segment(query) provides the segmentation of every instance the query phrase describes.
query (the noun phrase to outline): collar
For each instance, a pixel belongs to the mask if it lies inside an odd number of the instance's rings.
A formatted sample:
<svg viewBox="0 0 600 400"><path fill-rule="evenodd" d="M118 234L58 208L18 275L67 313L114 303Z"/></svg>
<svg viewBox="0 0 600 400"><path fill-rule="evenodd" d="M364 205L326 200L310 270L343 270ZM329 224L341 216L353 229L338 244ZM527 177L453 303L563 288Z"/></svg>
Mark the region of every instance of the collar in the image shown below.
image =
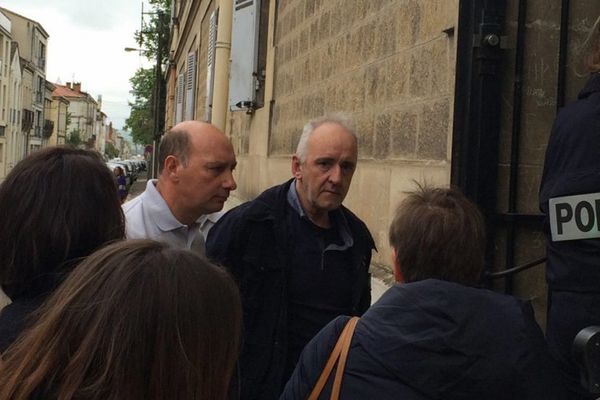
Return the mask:
<svg viewBox="0 0 600 400"><path fill-rule="evenodd" d="M148 208L150 217L153 218L158 228L162 231L171 231L185 227L186 228L192 228L200 225L203 220L204 215L197 219L195 223L190 226L185 225L178 221L171 211L168 205L156 188L156 178L151 180L148 180L145 192L143 194L145 201L149 206Z"/></svg>
<svg viewBox="0 0 600 400"><path fill-rule="evenodd" d="M343 241L343 245L332 244L328 246L326 250L345 250L353 246L354 243L346 217L343 212L341 207L329 212L330 220L332 224L332 228L336 229L340 234ZM309 220L305 212L302 207L296 188L296 180L294 179L291 183L287 193L287 199L288 203L300 216L302 218Z"/></svg>

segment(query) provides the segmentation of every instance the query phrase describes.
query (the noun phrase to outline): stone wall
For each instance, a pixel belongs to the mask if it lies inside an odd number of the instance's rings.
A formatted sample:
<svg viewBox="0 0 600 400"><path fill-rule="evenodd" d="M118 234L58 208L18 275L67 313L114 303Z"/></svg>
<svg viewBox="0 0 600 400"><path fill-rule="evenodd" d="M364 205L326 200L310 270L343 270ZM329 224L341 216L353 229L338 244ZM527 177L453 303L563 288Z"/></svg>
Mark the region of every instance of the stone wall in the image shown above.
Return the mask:
<svg viewBox="0 0 600 400"><path fill-rule="evenodd" d="M271 154L288 154L293 152L303 125L310 118L332 111L350 112L356 120L359 130L361 159L447 160L451 102L453 93L449 90L452 80L454 50L449 45L452 41L443 31L453 27L456 17L456 1L366 1L360 0L318 1L290 0L280 3L277 16L276 37L277 48L273 120L269 146Z"/></svg>

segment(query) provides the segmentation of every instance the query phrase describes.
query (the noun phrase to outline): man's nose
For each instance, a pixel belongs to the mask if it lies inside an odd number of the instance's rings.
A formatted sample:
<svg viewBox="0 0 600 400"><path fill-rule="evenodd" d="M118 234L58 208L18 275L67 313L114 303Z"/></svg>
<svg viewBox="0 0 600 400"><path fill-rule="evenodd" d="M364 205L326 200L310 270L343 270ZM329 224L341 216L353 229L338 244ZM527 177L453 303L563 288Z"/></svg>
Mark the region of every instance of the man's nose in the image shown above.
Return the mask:
<svg viewBox="0 0 600 400"><path fill-rule="evenodd" d="M329 174L329 181L334 184L338 184L341 182L342 178L342 170L340 166L339 165L335 165L330 169Z"/></svg>
<svg viewBox="0 0 600 400"><path fill-rule="evenodd" d="M223 187L231 191L235 190L237 187L237 185L234 178L233 173L232 171L229 171L227 176L225 180L224 179Z"/></svg>

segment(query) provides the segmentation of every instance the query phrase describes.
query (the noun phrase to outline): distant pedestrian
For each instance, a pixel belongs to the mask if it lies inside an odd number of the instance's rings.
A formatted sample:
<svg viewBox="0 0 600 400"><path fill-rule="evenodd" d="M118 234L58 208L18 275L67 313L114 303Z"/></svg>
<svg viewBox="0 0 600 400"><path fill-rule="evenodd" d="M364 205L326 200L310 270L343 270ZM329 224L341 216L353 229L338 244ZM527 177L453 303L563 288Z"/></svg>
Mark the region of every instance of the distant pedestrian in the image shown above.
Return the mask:
<svg viewBox="0 0 600 400"><path fill-rule="evenodd" d="M551 351L560 363L561 369L569 381L573 399L594 399L598 397L585 392L580 384L579 369L572 355L573 340L580 330L592 325L600 325L600 233L598 223L598 203L600 199L600 175L599 171L600 141L600 20L599 16L588 39L591 46L587 67L589 74L588 80L576 99L561 109L554 122L546 151L539 195L539 205L546 218L546 279L548 286L548 304L546 336Z"/></svg>
<svg viewBox="0 0 600 400"><path fill-rule="evenodd" d="M139 400L226 400L238 350L241 321L241 307L237 287L225 271L209 263L206 259L187 250L173 248L166 244L148 240L133 240L116 243L96 252L79 265L42 308L34 327L7 350L0 365L0 399L75 399L100 400L108 399Z"/></svg>
<svg viewBox="0 0 600 400"><path fill-rule="evenodd" d="M197 121L186 121L178 124L165 134L161 142L158 159L159 167L159 176L157 180L149 180L143 193L122 206L126 217L126 230L128 238L150 238L166 242L204 254L205 250L205 239L200 229L210 214L221 210L231 191L236 190L236 183L233 176L236 160L232 145L227 137L213 125Z"/></svg>
<svg viewBox="0 0 600 400"><path fill-rule="evenodd" d="M116 166L113 171L115 175L117 183L117 190L119 198L122 204L126 199L128 194L126 177L122 167Z"/></svg>
<svg viewBox="0 0 600 400"><path fill-rule="evenodd" d="M207 239L207 254L230 271L239 282L244 308L244 339L240 361L242 398L246 400L259 399L277 399L294 367L304 345L324 326L340 314L362 315L369 306L371 297L369 268L374 242L365 224L342 204L349 189L357 163L358 145L356 135L350 119L346 115L332 114L311 121L306 124L291 162L294 178L264 191L255 199L229 211L212 228Z"/></svg>
<svg viewBox="0 0 600 400"><path fill-rule="evenodd" d="M0 354L27 326L26 319L55 289L83 258L106 243L124 238L124 220L116 190L114 177L98 153L92 151L65 147L51 147L34 152L16 165L7 176L0 186L0 286L13 302L0 311Z"/></svg>
<svg viewBox="0 0 600 400"><path fill-rule="evenodd" d="M398 208L389 232L395 277L398 283L387 291L359 320L350 344L341 384L340 399L351 400L375 399L380 400L566 400L564 386L546 347L542 333L534 318L531 306L514 298L477 287L483 270L485 242L484 221L477 208L460 193L450 189L425 189L410 194ZM324 328L306 347L280 400L306 400L313 389L337 340L349 317L339 317ZM334 371L318 399L330 399Z"/></svg>

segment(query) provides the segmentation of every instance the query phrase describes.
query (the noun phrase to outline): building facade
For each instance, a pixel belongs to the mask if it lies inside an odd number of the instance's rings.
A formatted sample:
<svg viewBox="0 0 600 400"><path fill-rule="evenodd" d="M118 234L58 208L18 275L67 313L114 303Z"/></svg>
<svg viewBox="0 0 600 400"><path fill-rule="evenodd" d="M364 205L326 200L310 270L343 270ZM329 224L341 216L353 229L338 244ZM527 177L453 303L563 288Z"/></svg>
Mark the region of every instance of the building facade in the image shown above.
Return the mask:
<svg viewBox="0 0 600 400"><path fill-rule="evenodd" d="M24 118L33 122L24 124L22 128L30 128L26 131L27 143L27 152L33 151L43 146L43 135L44 125L46 120L44 116L44 108L46 96L46 71L47 43L49 35L39 23L31 19L1 7L0 10L10 19L12 26L12 34L13 40L17 42L19 46L20 54L24 63L31 74L31 88L32 92L23 104L23 108Z"/></svg>
<svg viewBox="0 0 600 400"><path fill-rule="evenodd" d="M49 118L52 121L53 129L52 133L48 140L48 145L64 145L66 142L66 138L68 118L69 106L70 103L68 99L59 93L60 91L55 84L51 98Z"/></svg>
<svg viewBox="0 0 600 400"><path fill-rule="evenodd" d="M98 114L99 106L95 99L89 94L81 90L81 83L77 83L67 82L66 85L62 85L56 84L56 89L54 94L63 97L69 101L68 120L66 131L67 138L77 135L81 144L88 148L94 148L96 141L96 125L103 121L97 121L99 113Z"/></svg>
<svg viewBox="0 0 600 400"><path fill-rule="evenodd" d="M11 60L9 76L9 106L11 119L6 131L7 149L7 156L6 165L8 173L16 163L24 157L25 151L25 135L22 128L22 114L23 110L22 103L23 92L22 87L22 78L23 74L18 45L14 40L11 44Z"/></svg>

